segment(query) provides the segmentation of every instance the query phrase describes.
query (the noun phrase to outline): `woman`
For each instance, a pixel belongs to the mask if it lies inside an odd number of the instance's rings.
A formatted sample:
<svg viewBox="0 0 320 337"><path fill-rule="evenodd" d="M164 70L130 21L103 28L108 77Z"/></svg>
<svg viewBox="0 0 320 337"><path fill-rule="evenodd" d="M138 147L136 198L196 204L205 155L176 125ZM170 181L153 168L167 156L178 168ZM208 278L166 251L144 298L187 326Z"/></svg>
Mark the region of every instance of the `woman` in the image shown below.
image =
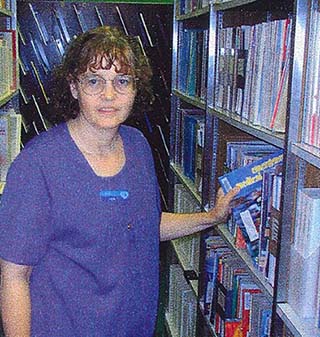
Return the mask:
<svg viewBox="0 0 320 337"><path fill-rule="evenodd" d="M220 222L227 216L230 201L238 191L234 190L225 196L219 193L215 208L208 213L196 214L179 214L161 213L157 183L150 149L141 133L136 129L122 125L129 115L133 105L141 95L145 100L150 92L148 83L152 74L145 59L133 42L114 28L101 27L82 34L72 43L57 74L56 81L58 106L63 122L30 141L11 166L1 205L0 249L2 278L2 312L4 328L7 336L67 337L92 336L152 336L156 316L158 289L158 255L159 239L167 240L196 232Z"/></svg>

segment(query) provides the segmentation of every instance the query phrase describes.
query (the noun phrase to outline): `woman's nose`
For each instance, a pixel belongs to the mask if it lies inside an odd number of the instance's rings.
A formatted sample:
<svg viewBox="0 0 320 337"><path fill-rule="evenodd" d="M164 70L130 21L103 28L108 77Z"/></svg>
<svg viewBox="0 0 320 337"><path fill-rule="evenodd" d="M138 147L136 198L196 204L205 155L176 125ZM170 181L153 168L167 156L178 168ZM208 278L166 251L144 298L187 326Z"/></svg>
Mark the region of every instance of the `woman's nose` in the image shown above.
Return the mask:
<svg viewBox="0 0 320 337"><path fill-rule="evenodd" d="M102 92L103 97L108 100L111 100L115 98L116 93L112 80L107 80L105 84L104 89Z"/></svg>

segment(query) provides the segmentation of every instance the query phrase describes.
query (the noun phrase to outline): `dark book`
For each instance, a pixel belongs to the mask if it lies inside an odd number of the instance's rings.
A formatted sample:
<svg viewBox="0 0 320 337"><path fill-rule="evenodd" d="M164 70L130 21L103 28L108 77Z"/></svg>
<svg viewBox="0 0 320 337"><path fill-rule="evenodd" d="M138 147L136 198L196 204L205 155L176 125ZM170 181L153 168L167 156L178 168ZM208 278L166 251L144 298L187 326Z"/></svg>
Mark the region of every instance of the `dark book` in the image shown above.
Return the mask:
<svg viewBox="0 0 320 337"><path fill-rule="evenodd" d="M189 178L194 182L196 175L195 169L196 171L196 164L197 142L197 131L200 126L199 125L203 120L203 116L185 115L184 118L183 142L183 169L185 176Z"/></svg>

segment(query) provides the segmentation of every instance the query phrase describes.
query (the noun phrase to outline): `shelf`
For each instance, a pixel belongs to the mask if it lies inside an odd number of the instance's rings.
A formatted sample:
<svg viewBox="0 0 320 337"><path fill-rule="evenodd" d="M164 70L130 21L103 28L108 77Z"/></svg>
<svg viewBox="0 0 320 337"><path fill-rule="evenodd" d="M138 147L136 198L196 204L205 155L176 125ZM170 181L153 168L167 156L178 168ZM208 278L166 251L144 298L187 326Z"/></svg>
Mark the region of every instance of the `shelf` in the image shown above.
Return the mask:
<svg viewBox="0 0 320 337"><path fill-rule="evenodd" d="M273 132L265 128L257 126L245 120L241 119L241 117L235 114L221 111L214 108L209 108L209 112L231 125L256 137L276 146L280 148L284 148L284 133Z"/></svg>
<svg viewBox="0 0 320 337"><path fill-rule="evenodd" d="M13 13L11 11L4 8L0 8L0 16L2 15L10 17L14 16L13 15Z"/></svg>
<svg viewBox="0 0 320 337"><path fill-rule="evenodd" d="M267 277L262 267L259 268L247 249L238 248L233 234L229 232L227 225L219 225L215 229L232 252L231 256L244 263L246 272L268 300L268 308L272 307L271 326L275 333L280 336L284 324L294 337L320 337L320 328L315 327L315 319L303 319L299 318L300 308L282 302L287 300L289 290L299 295L301 290L292 286L288 291L288 281L291 276L288 272L290 247L294 225L293 212L299 212L299 207L296 203L297 190L301 187L318 187L317 180L320 170L320 149L300 142L303 112L309 107L315 115L318 107L316 100L318 75L320 60L320 53L316 49L319 36L312 33L319 28L319 1L315 0L284 1L280 5L276 0L266 4L260 0L210 0L209 8L174 17L175 29L174 33L173 66L172 114L176 114L172 120L172 154L173 161L170 165L173 172L173 184L181 183L190 195L190 199L195 198L203 211L208 200L214 199L214 189L217 184L217 174L225 166L227 136L235 135L240 140L255 138L283 150L285 155L282 173L281 190L277 190L279 183L270 178L264 188L276 190L281 197L279 201L273 193L267 205L273 204L275 199L281 204L280 211L272 220L282 222L282 226L272 225L272 238L278 238L278 242L272 241L272 250L276 243L281 249L275 259L273 269ZM184 126L180 111L195 108L201 109L200 113L205 117L205 135L202 177L205 181L202 186L202 193L195 189L195 184L185 176L181 158L183 157L182 140ZM256 116L250 119L244 112L241 116L232 108L230 112L226 108L237 106L238 112L243 101L244 88L255 88L249 93L263 99L263 104L267 108L265 97L271 94L281 112L278 125L270 127L271 117ZM199 81L193 84L205 99L190 96L184 86L186 79L177 79L181 75L192 74L189 79L203 80L202 74L206 75L206 91L199 90ZM217 337L209 315L205 316L200 297L199 299L198 324L203 325L203 335L207 337ZM209 31L205 41L202 34L196 42L184 32L195 28L200 30L205 28ZM203 51L203 40L208 47L208 54L202 54L199 61L190 51L191 47ZM178 69L183 62L184 51L197 66ZM184 260L183 255L176 246L176 253L184 270L193 270ZM272 61L274 72L262 82L269 65L264 62L265 57ZM271 41L269 48L257 48L265 40ZM199 284L204 283L203 269L199 269ZM192 262L187 249L183 250L181 245L180 250L185 252L186 260ZM200 268L203 268L204 254L202 249L200 256ZM206 73L202 73L202 64L207 64ZM175 10L179 10L179 1L175 0ZM308 98L312 98L314 103L304 104ZM215 96L224 108L217 107ZM259 324L255 320L251 329ZM188 0L189 9L193 1ZM314 61L308 62L313 55ZM233 53L236 48L240 53ZM313 293L314 298L320 294ZM198 78L193 74L201 74ZM252 102L257 102L253 96ZM246 50L249 54L241 53ZM314 124L315 129L320 125Z"/></svg>
<svg viewBox="0 0 320 337"><path fill-rule="evenodd" d="M14 90L16 91L12 91L5 94L4 96L0 97L0 107L4 105L11 100L14 96L18 94L18 90Z"/></svg>
<svg viewBox="0 0 320 337"><path fill-rule="evenodd" d="M204 111L206 107L206 103L202 100L200 98L196 97L189 96L182 92L176 89L174 89L173 92L173 94L187 103L194 105L194 106L203 109Z"/></svg>
<svg viewBox="0 0 320 337"><path fill-rule="evenodd" d="M171 168L175 174L181 182L191 193L194 198L198 203L201 207L202 201L202 199L195 187L195 186L191 179L187 178L183 173L183 172L182 168L175 164L171 162L170 165Z"/></svg>
<svg viewBox="0 0 320 337"><path fill-rule="evenodd" d="M184 271L192 270L192 268L189 263L186 259L186 257L177 244L173 241L171 241L172 244L179 261ZM198 280L188 280L189 283L196 296L198 296Z"/></svg>
<svg viewBox="0 0 320 337"><path fill-rule="evenodd" d="M174 2L171 0L103 0L103 2L120 3L140 4L145 5L143 4L151 5L149 4L158 5L170 5ZM78 0L78 2L88 2L88 0ZM101 2L101 0L91 0L91 2ZM74 2L74 0L65 0L63 1L70 2Z"/></svg>
<svg viewBox="0 0 320 337"><path fill-rule="evenodd" d="M300 319L293 309L292 309L290 305L286 303L279 303L277 306L277 313L284 322L289 329L295 336L300 337L320 337L320 329L317 329L314 325L314 319Z"/></svg>
<svg viewBox="0 0 320 337"><path fill-rule="evenodd" d="M167 311L165 314L165 323L167 330L168 333L170 337L178 337L179 335L175 328L171 322L169 313Z"/></svg>
<svg viewBox="0 0 320 337"><path fill-rule="evenodd" d="M174 325L170 316L169 312L167 311L165 314L165 322L166 330L168 333L169 337L179 337L181 336L180 331L177 331L176 327ZM188 335L187 337L189 337Z"/></svg>
<svg viewBox="0 0 320 337"><path fill-rule="evenodd" d="M219 11L225 10L245 5L255 2L257 0L237 0L221 1L217 0L212 3L214 10ZM186 20L192 18L198 17L205 14L209 13L210 8L208 7L210 6L206 6L206 7L199 9L196 10L186 14L177 15L176 18L177 21Z"/></svg>
<svg viewBox="0 0 320 337"><path fill-rule="evenodd" d="M0 182L0 196L2 194L5 186L5 182Z"/></svg>
<svg viewBox="0 0 320 337"><path fill-rule="evenodd" d="M293 144L291 149L294 154L310 163L318 168L320 168L320 149L314 147L307 144L297 143Z"/></svg>
<svg viewBox="0 0 320 337"><path fill-rule="evenodd" d="M206 7L199 9L196 10L186 14L178 15L175 19L179 21L189 19L201 16L206 14L209 13L209 6L206 6Z"/></svg>
<svg viewBox="0 0 320 337"><path fill-rule="evenodd" d="M205 315L204 312L204 306L203 302L200 301L199 305L201 312L202 315L212 335L212 337L218 337L214 330L214 328L208 317L208 315Z"/></svg>
<svg viewBox="0 0 320 337"><path fill-rule="evenodd" d="M214 228L218 230L218 232L228 244L234 251L244 262L252 274L252 275L255 280L259 285L261 287L265 294L272 297L273 295L273 290L272 286L268 283L264 276L255 268L249 255L245 250L236 248L234 244L234 239L231 234L226 227L226 225L218 225L220 226Z"/></svg>
<svg viewBox="0 0 320 337"><path fill-rule="evenodd" d="M225 10L241 6L249 4L254 2L257 0L239 0L221 1L217 0L212 2L215 10L218 11Z"/></svg>

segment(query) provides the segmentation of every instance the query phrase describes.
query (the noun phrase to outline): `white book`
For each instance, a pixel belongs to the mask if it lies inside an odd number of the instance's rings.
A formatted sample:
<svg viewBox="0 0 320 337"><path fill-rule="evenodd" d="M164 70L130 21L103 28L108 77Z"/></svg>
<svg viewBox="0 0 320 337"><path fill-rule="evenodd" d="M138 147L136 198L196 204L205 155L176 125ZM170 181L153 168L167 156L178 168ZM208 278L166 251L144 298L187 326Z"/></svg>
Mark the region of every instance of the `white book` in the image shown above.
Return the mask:
<svg viewBox="0 0 320 337"><path fill-rule="evenodd" d="M5 182L7 173L10 163L10 156L9 149L10 151L9 140L9 119L5 116L1 116L0 119L0 180Z"/></svg>
<svg viewBox="0 0 320 337"><path fill-rule="evenodd" d="M311 318L315 318L316 315L317 299L316 293L318 288L319 268L319 249L315 251L309 256L305 257L292 246L290 254L290 268L289 281L288 302L292 308L300 318L304 319Z"/></svg>
<svg viewBox="0 0 320 337"><path fill-rule="evenodd" d="M295 226L296 226L295 231L294 248L304 257L308 257L318 250L320 246L320 188L303 188L298 190L297 197L296 217Z"/></svg>
<svg viewBox="0 0 320 337"><path fill-rule="evenodd" d="M191 289L187 289L182 292L181 297L181 310L180 332L179 336L182 337L195 337L196 317L197 304L195 295Z"/></svg>
<svg viewBox="0 0 320 337"><path fill-rule="evenodd" d="M21 114L10 114L9 116L8 114L9 122L9 126L10 130L9 134L9 138L10 144L9 142L10 150L10 162L12 162L16 157L19 153L21 148L20 143L21 145L21 134L22 118Z"/></svg>

